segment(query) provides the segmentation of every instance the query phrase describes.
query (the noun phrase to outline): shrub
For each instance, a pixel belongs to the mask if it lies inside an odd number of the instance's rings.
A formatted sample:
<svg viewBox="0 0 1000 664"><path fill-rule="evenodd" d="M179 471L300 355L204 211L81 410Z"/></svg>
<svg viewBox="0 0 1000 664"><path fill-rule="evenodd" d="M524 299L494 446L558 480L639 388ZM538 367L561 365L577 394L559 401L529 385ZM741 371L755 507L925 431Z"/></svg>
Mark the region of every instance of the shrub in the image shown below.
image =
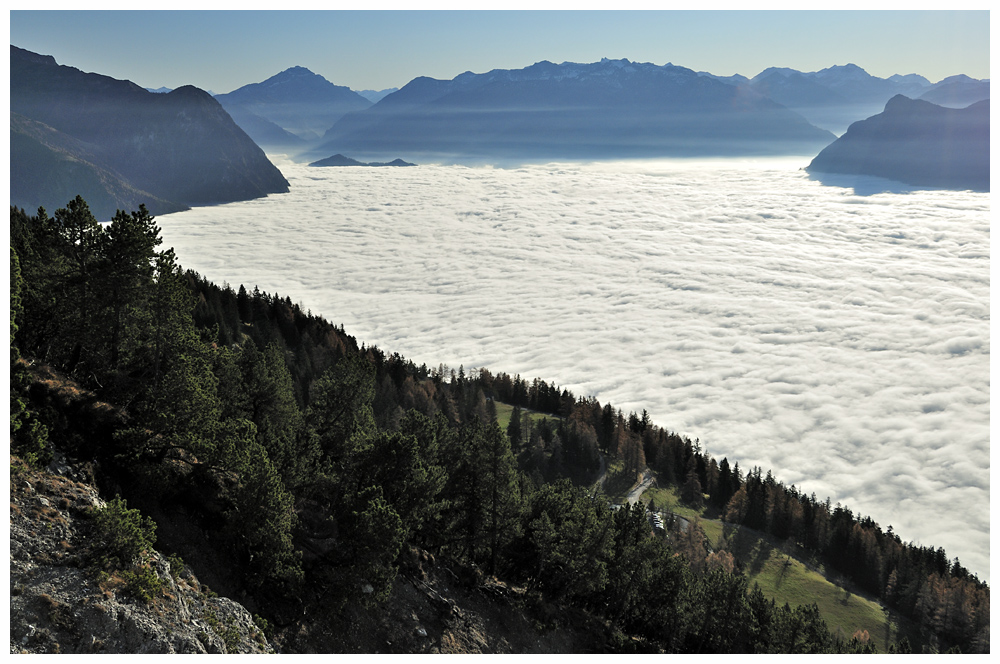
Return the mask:
<svg viewBox="0 0 1000 664"><path fill-rule="evenodd" d="M125 590L127 594L144 603L148 603L163 590L164 582L152 570L147 567L136 567L131 570L123 572L121 575L125 583Z"/></svg>
<svg viewBox="0 0 1000 664"><path fill-rule="evenodd" d="M104 567L124 568L130 566L145 552L151 549L155 539L156 524L149 518L143 518L138 510L128 509L125 501L117 496L104 507L94 511L96 548L99 553L99 560Z"/></svg>
<svg viewBox="0 0 1000 664"><path fill-rule="evenodd" d="M176 582L183 574L185 569L185 564L181 556L177 554L171 554L167 556L167 561L170 566L170 573Z"/></svg>
<svg viewBox="0 0 1000 664"><path fill-rule="evenodd" d="M267 619L257 614L253 614L253 619L255 624L263 635L267 638L273 637L273 628Z"/></svg>

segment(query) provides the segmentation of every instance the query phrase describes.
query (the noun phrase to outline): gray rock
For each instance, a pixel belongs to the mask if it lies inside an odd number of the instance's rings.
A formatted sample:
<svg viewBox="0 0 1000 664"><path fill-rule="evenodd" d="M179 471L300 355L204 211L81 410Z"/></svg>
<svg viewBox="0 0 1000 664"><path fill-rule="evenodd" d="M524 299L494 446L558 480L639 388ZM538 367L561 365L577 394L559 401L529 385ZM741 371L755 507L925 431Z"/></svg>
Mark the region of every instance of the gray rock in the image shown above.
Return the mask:
<svg viewBox="0 0 1000 664"><path fill-rule="evenodd" d="M155 551L145 562L163 583L163 590L149 605L129 595L119 571L109 574L79 563L89 560L91 522L77 519L89 505L104 505L93 486L70 482L44 471L32 471L25 482L11 482L10 555L10 649L12 653L265 653L274 652L244 607L225 597L207 597L192 573L172 577L169 561Z"/></svg>

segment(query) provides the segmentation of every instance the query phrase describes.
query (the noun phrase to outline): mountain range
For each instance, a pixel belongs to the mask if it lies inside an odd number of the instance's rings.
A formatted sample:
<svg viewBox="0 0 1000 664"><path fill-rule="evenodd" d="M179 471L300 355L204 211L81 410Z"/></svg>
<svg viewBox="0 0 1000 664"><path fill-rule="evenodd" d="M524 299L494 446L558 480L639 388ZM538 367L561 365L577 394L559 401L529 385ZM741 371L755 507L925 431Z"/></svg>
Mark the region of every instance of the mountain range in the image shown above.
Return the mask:
<svg viewBox="0 0 1000 664"><path fill-rule="evenodd" d="M522 69L462 74L448 81L419 76L402 88L354 93L299 66L288 69L260 84L252 84L218 97L244 130L266 148L284 151L307 161L338 151L383 158L393 152L425 154L434 159L474 160L813 153L844 132L851 123L879 113L889 99L898 94L960 108L989 97L989 82L958 75L934 83L916 74L876 77L854 64L840 65L809 73L773 66L750 78L741 75L719 76L675 66L606 59L590 64L540 62ZM336 89L342 101L350 95L353 111L331 103L328 115L316 112L315 101L331 95ZM321 129L324 120L337 118L328 128ZM311 126L302 128L307 116Z"/></svg>
<svg viewBox="0 0 1000 664"><path fill-rule="evenodd" d="M242 200L288 191L288 183L259 147L236 125L219 103L202 90L188 85L164 94L150 92L132 83L60 65L53 58L11 46L10 69L11 150L11 204L30 210L43 206L51 210L82 194L98 219L110 219L118 209L133 210L142 202L156 215L192 206Z"/></svg>
<svg viewBox="0 0 1000 664"><path fill-rule="evenodd" d="M798 154L816 154L854 123L882 113L887 102L899 95L957 109L989 98L989 81L954 75L935 84L916 74L877 78L852 63L808 73L774 66L754 76L718 76L677 66L604 59L591 64L540 62L521 69L466 72L448 81L419 76L400 89L355 92L297 65L264 80L215 96L193 87L144 89L130 82L82 71L11 45L11 203L26 208L59 206L81 193L101 217L109 218L117 208L134 209L141 201L158 214L197 205L252 198L287 190L287 182L261 151L284 152L301 161L314 162L334 153L348 153L381 163L399 155L433 161L501 163L544 160ZM862 134L855 133L847 144L858 145Z"/></svg>
<svg viewBox="0 0 1000 664"><path fill-rule="evenodd" d="M744 86L766 96L801 114L811 123L841 135L852 122L880 113L889 99L900 94L912 99L921 98L943 106L962 107L989 97L989 82L976 80L965 76L949 77L935 84L917 74L899 75L882 78L872 76L856 64L828 67L816 72L801 72L793 69L773 67L766 69L751 79L740 77L728 77L725 81L738 86Z"/></svg>
<svg viewBox="0 0 1000 664"><path fill-rule="evenodd" d="M550 159L782 154L809 154L831 142L835 136L808 123L805 119L764 96L705 77L683 67L606 59L590 64L540 62L520 70L494 70L484 74L464 73L449 81L419 77L365 111L348 114L326 132L323 144L310 153L352 152L381 157L390 152L429 154L445 159Z"/></svg>

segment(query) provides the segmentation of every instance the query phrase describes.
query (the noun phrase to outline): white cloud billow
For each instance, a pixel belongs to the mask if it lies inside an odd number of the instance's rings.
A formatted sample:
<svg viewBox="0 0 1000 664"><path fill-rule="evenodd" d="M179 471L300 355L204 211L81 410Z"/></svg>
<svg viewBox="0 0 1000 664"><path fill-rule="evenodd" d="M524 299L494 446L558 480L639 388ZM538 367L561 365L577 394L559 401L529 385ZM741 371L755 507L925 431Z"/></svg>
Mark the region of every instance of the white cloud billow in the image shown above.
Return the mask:
<svg viewBox="0 0 1000 664"><path fill-rule="evenodd" d="M289 296L365 341L423 364L480 367L543 379L629 411L646 409L659 425L700 440L713 455L774 471L777 478L868 515L907 539L945 548L983 578L989 579L989 194L938 191L856 196L852 190L820 185L798 170L806 161L554 164L510 169L422 166L414 168L314 168L281 162L292 192L254 201L193 210L158 218L167 245L176 247L180 262L214 280Z"/></svg>

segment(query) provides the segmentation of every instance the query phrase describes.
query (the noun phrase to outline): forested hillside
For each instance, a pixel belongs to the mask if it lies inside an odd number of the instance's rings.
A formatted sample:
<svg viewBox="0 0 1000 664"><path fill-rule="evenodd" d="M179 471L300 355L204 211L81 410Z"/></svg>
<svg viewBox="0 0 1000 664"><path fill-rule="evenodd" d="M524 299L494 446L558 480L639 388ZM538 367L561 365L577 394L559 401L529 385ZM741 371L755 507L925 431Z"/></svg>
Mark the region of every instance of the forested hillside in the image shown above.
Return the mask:
<svg viewBox="0 0 1000 664"><path fill-rule="evenodd" d="M606 458L636 477L647 467L680 486L687 502L711 501L728 520L793 541L922 626L928 650L989 651L989 587L941 550L907 543L870 519L781 483L768 472L712 458L689 438L657 427L646 414L626 413L545 382L476 369L418 366L402 357L358 342L340 328L276 294L217 285L181 268L172 250L162 250L158 227L145 208L118 215L102 228L79 196L53 215L11 208L11 453L34 465L46 465L55 452L91 469L107 500L119 495L156 522L156 549L181 557L211 586L264 618L277 634L296 634L304 623L369 610L387 599L408 556L418 552L454 566L478 588L488 580L521 589L521 608L550 604L602 626L604 649L625 652L870 652L876 647L862 634L835 639L814 606L778 606L749 584L727 551L694 553L680 537L656 537L641 506L614 510L593 483ZM497 402L516 406L508 427L497 424ZM521 408L553 414L544 423L521 415ZM891 648L905 653L912 645L904 640Z"/></svg>

